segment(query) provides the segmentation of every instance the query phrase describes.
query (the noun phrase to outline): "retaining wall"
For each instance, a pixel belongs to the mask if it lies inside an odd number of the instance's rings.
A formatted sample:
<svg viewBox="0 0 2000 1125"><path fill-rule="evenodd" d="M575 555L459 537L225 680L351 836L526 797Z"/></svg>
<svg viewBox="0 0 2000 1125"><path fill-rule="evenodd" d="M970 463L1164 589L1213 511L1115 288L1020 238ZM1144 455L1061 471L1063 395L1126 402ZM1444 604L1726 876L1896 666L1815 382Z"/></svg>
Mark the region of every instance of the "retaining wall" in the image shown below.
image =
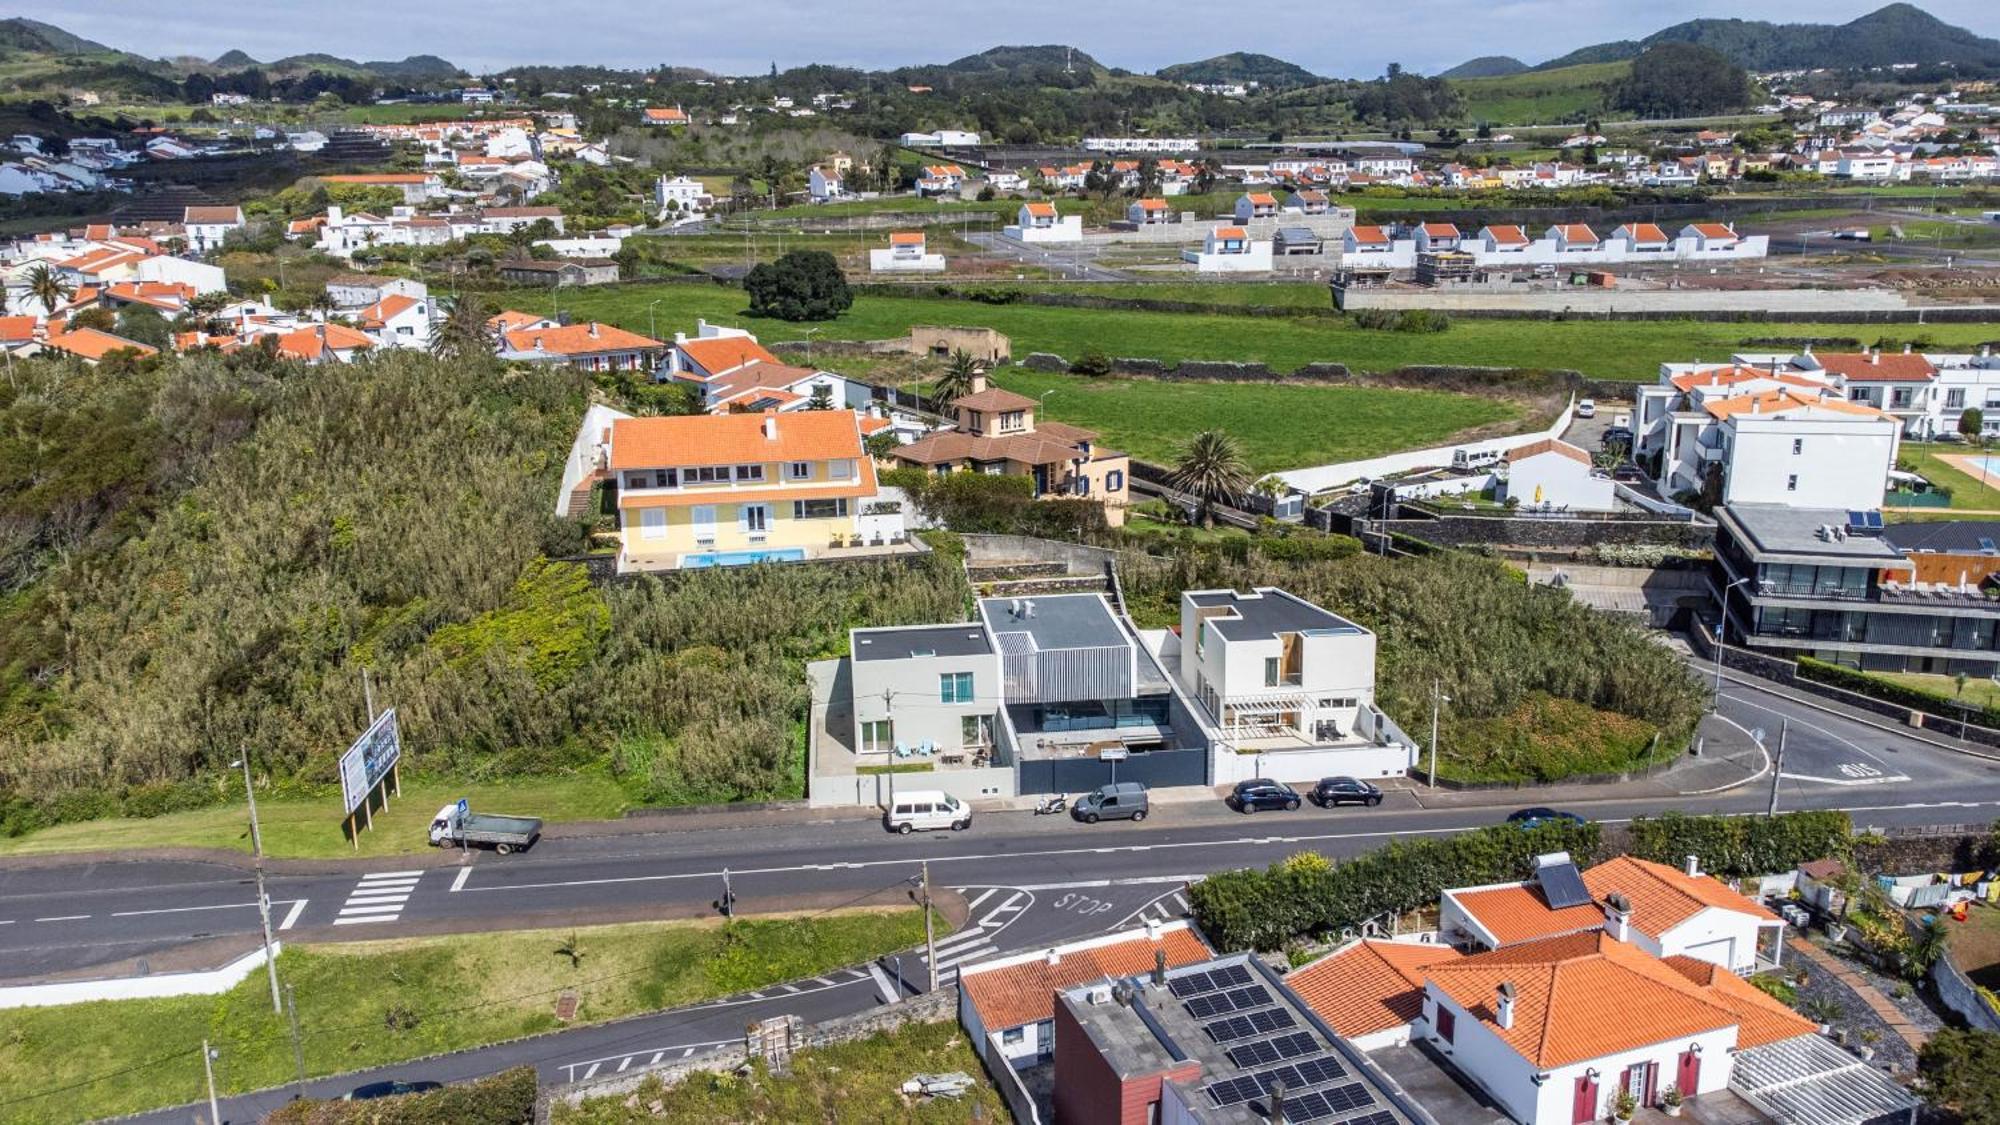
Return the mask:
<svg viewBox="0 0 2000 1125"><path fill-rule="evenodd" d="M2000 1013L1979 993L1971 980L1955 964L1948 953L1933 964L1929 974L1940 1000L1963 1019L1972 1029L2000 1033Z"/></svg>
<svg viewBox="0 0 2000 1125"><path fill-rule="evenodd" d="M1599 544L1633 544L1666 545L1695 549L1713 548L1714 526L1648 518L1610 520L1513 518L1445 515L1434 519L1402 519L1376 522L1374 526L1443 545L1491 544L1533 548L1584 547Z"/></svg>
<svg viewBox="0 0 2000 1125"><path fill-rule="evenodd" d="M0 988L0 1009L55 1006L103 1000L145 999L197 995L219 995L235 987L266 964L264 951L261 947L215 970L16 986ZM271 951L274 956L281 951L282 942L272 941Z"/></svg>

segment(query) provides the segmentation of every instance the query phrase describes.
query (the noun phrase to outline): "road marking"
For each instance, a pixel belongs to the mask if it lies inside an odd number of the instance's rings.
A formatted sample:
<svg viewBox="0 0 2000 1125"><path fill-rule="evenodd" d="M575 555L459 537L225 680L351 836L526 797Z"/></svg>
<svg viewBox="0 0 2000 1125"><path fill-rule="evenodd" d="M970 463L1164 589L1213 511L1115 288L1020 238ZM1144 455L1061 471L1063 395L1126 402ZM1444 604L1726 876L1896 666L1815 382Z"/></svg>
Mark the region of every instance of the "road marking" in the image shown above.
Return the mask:
<svg viewBox="0 0 2000 1125"><path fill-rule="evenodd" d="M956 946L983 939L986 935L984 929L976 927L958 932L936 942L937 948L942 952Z"/></svg>
<svg viewBox="0 0 2000 1125"><path fill-rule="evenodd" d="M633 1060L633 1056L626 1056L621 1062L616 1071L621 1073L627 1069L631 1064Z"/></svg>
<svg viewBox="0 0 2000 1125"><path fill-rule="evenodd" d="M989 898L996 893L997 888L989 888L968 903L968 911L975 910L984 902Z"/></svg>
<svg viewBox="0 0 2000 1125"><path fill-rule="evenodd" d="M940 949L937 965L940 971L985 959L996 955L1000 952L991 940L983 940L960 946L947 953Z"/></svg>
<svg viewBox="0 0 2000 1125"><path fill-rule="evenodd" d="M872 976L877 987L878 993L885 1004L894 1004L901 998L897 995L894 987L877 963L871 961L868 966L868 974Z"/></svg>
<svg viewBox="0 0 2000 1125"><path fill-rule="evenodd" d="M747 994L750 998L761 1000L766 998L765 992L760 991L752 991Z"/></svg>
<svg viewBox="0 0 2000 1125"><path fill-rule="evenodd" d="M801 991L799 987L795 984L789 983L784 983L781 987L784 992L795 994Z"/></svg>
<svg viewBox="0 0 2000 1125"><path fill-rule="evenodd" d="M588 1080L596 1074L602 1064L599 1063L592 1063L582 1076L582 1080Z"/></svg>
<svg viewBox="0 0 2000 1125"><path fill-rule="evenodd" d="M345 900L348 907L390 904L399 905L408 901L410 895L406 893L389 895L362 895L358 893Z"/></svg>
<svg viewBox="0 0 2000 1125"><path fill-rule="evenodd" d="M287 930L294 926L303 912L308 900L301 899L295 901L280 925L279 930Z"/></svg>
<svg viewBox="0 0 2000 1125"><path fill-rule="evenodd" d="M110 917L124 917L226 909L254 909L257 904L253 901L242 903L229 903L171 908L161 908L141 910L113 912ZM287 902L304 900L274 900L272 906Z"/></svg>
<svg viewBox="0 0 2000 1125"><path fill-rule="evenodd" d="M388 872L363 876L344 901L336 916L335 925L396 920L405 908L422 876L422 872ZM461 877L471 868L461 868Z"/></svg>
<svg viewBox="0 0 2000 1125"><path fill-rule="evenodd" d="M344 906L341 910L339 916L344 917L367 915L386 915L392 918L400 914L404 907L399 903L393 904L350 906Z"/></svg>
<svg viewBox="0 0 2000 1125"><path fill-rule="evenodd" d="M648 1065L658 1065L661 1061L666 1051L662 1050L654 1053L649 1061Z"/></svg>
<svg viewBox="0 0 2000 1125"><path fill-rule="evenodd" d="M355 917L337 917L332 924L339 925L346 925L396 921L395 916L359 916Z"/></svg>
<svg viewBox="0 0 2000 1125"><path fill-rule="evenodd" d="M692 1056L695 1052L697 1048L693 1046L688 1046L683 1052L682 1057L684 1058Z"/></svg>
<svg viewBox="0 0 2000 1125"><path fill-rule="evenodd" d="M472 866L464 866L460 870L450 888L450 892L459 892L463 888L473 870Z"/></svg>
<svg viewBox="0 0 2000 1125"><path fill-rule="evenodd" d="M87 919L92 916L88 914L79 914L77 915L55 916L35 918L35 922L56 922Z"/></svg>
<svg viewBox="0 0 2000 1125"><path fill-rule="evenodd" d="M370 873L362 877L364 881L374 879L407 878L419 878L425 873L421 868L417 870Z"/></svg>
<svg viewBox="0 0 2000 1125"><path fill-rule="evenodd" d="M1202 881L1206 876L1202 874L1188 874L1184 875L1148 876L1114 879L1103 879L1044 884L1022 885L1018 889L1029 891L1099 888L1114 886L1141 885L1164 883L1189 883Z"/></svg>
<svg viewBox="0 0 2000 1125"><path fill-rule="evenodd" d="M1785 772L1778 775L1782 778L1791 780L1841 786L1865 786L1905 782L1911 779L1906 776L1886 776L1851 778L1831 778Z"/></svg>

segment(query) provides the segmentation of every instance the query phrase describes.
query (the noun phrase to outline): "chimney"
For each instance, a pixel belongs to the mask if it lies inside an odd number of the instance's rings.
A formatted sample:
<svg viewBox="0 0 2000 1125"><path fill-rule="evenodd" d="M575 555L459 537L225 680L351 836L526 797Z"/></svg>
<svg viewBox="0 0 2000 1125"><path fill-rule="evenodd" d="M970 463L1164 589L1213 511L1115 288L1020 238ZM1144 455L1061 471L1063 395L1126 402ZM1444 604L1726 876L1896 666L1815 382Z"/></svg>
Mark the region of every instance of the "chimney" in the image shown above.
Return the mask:
<svg viewBox="0 0 2000 1125"><path fill-rule="evenodd" d="M986 374L982 371L975 373L969 383L970 389L968 394L979 394L988 389Z"/></svg>
<svg viewBox="0 0 2000 1125"><path fill-rule="evenodd" d="M763 436L768 440L775 440L778 435L776 411L766 410L761 425Z"/></svg>
<svg viewBox="0 0 2000 1125"><path fill-rule="evenodd" d="M1156 949L1154 967L1152 973L1152 982L1157 987L1166 987L1166 954L1163 949ZM1149 919L1148 926L1151 935L1157 941L1157 922Z"/></svg>
<svg viewBox="0 0 2000 1125"><path fill-rule="evenodd" d="M1903 354L1908 355L1912 353L1913 347L1910 343L1906 343L1903 348Z"/></svg>
<svg viewBox="0 0 2000 1125"><path fill-rule="evenodd" d="M599 337L599 326L597 322L591 321L588 328L588 333L591 338L595 339Z"/></svg>
<svg viewBox="0 0 2000 1125"><path fill-rule="evenodd" d="M1514 1022L1516 988L1509 980L1500 984L1497 991L1495 1023L1503 1030L1512 1029Z"/></svg>
<svg viewBox="0 0 2000 1125"><path fill-rule="evenodd" d="M1698 877L1701 873L1699 869L1699 856L1694 854L1685 855L1684 873L1691 878Z"/></svg>
<svg viewBox="0 0 2000 1125"><path fill-rule="evenodd" d="M1160 923L1157 918L1148 917L1145 922L1148 940L1155 942L1160 940L1161 932Z"/></svg>
<svg viewBox="0 0 2000 1125"><path fill-rule="evenodd" d="M1879 366L1880 356L1879 348L1871 348L1869 352L1869 364Z"/></svg>
<svg viewBox="0 0 2000 1125"><path fill-rule="evenodd" d="M1275 1081L1269 1097L1267 1119L1275 1125L1284 1125L1285 1119L1285 1099L1286 1089L1283 1080Z"/></svg>
<svg viewBox="0 0 2000 1125"><path fill-rule="evenodd" d="M1059 951L1056 947L1051 947L1046 951L1045 958L1046 964L1052 966L1059 965L1061 958Z"/></svg>
<svg viewBox="0 0 2000 1125"><path fill-rule="evenodd" d="M1613 892L1605 897L1606 931L1613 939L1622 942L1630 942L1632 910L1629 900L1622 893Z"/></svg>

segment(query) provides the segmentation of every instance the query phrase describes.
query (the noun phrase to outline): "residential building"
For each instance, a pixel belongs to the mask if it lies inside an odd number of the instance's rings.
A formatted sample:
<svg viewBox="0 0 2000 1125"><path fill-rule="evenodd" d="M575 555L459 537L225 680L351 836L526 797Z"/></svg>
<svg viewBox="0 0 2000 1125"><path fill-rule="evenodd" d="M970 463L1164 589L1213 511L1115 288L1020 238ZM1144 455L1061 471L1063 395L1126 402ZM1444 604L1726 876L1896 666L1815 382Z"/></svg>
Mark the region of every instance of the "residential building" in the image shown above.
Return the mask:
<svg viewBox="0 0 2000 1125"><path fill-rule="evenodd" d="M1292 192L1282 205L1281 210L1307 215L1323 215L1329 212L1330 206L1329 198L1325 192L1317 189L1306 189Z"/></svg>
<svg viewBox="0 0 2000 1125"><path fill-rule="evenodd" d="M863 451L860 418L850 409L629 418L612 422L608 469L617 487L621 542L619 571L735 565L768 561L794 561L821 556L857 537L862 507L878 494L873 462Z"/></svg>
<svg viewBox="0 0 2000 1125"><path fill-rule="evenodd" d="M1273 258L1297 255L1318 255L1324 253L1325 242L1318 232L1308 227L1298 226L1285 226L1277 229L1273 234L1271 242Z"/></svg>
<svg viewBox="0 0 2000 1125"><path fill-rule="evenodd" d="M565 218L560 208L549 206L517 206L513 207L488 207L480 209L478 228L480 233L507 235L546 221L557 235L565 233Z"/></svg>
<svg viewBox="0 0 2000 1125"><path fill-rule="evenodd" d="M713 196L700 181L684 175L674 176L662 174L655 183L654 202L656 213L661 216L694 217L706 211L713 203Z"/></svg>
<svg viewBox="0 0 2000 1125"><path fill-rule="evenodd" d="M314 364L329 363L351 363L374 346L376 341L364 332L336 323L319 323L267 334L274 335L278 354L285 358Z"/></svg>
<svg viewBox="0 0 2000 1125"><path fill-rule="evenodd" d="M872 272L942 272L946 267L946 258L940 254L929 253L926 248L926 236L922 230L890 232L888 248L875 248L870 250L870 267Z"/></svg>
<svg viewBox="0 0 2000 1125"><path fill-rule="evenodd" d="M1388 270L1413 268L1416 262L1417 246L1415 239L1395 238L1389 228L1377 225L1355 225L1342 234L1342 266L1354 268Z"/></svg>
<svg viewBox="0 0 2000 1125"><path fill-rule="evenodd" d="M844 173L829 167L816 165L810 169L808 177L809 194L815 202L828 202L847 194L844 184Z"/></svg>
<svg viewBox="0 0 2000 1125"><path fill-rule="evenodd" d="M919 195L935 195L956 194L967 178L964 168L957 164L936 164L925 167L917 178L915 186Z"/></svg>
<svg viewBox="0 0 2000 1125"><path fill-rule="evenodd" d="M1252 238L1244 227L1224 225L1210 228L1200 248L1183 250L1183 260L1193 264L1198 272L1268 272L1272 267L1272 243L1267 239Z"/></svg>
<svg viewBox="0 0 2000 1125"><path fill-rule="evenodd" d="M850 631L851 694L846 713L851 725L848 733L858 761L894 763L895 759L943 753L983 763L994 754L997 716L1003 701L1000 653L983 622L856 629Z"/></svg>
<svg viewBox="0 0 2000 1125"><path fill-rule="evenodd" d="M228 233L244 228L245 220L240 206L192 206L184 209L182 222L189 248L199 254L207 254L219 249Z"/></svg>
<svg viewBox="0 0 2000 1125"><path fill-rule="evenodd" d="M1140 226L1163 225L1177 221L1177 217L1166 200L1161 198L1150 198L1133 201L1127 208L1127 220Z"/></svg>
<svg viewBox="0 0 2000 1125"><path fill-rule="evenodd" d="M672 127L689 125L691 120L688 114L678 106L670 107L648 107L643 110L641 121L643 125Z"/></svg>
<svg viewBox="0 0 2000 1125"><path fill-rule="evenodd" d="M1200 141L1194 138L1152 137L1085 137L1080 144L1087 151L1125 154L1146 153L1192 153L1200 150Z"/></svg>
<svg viewBox="0 0 2000 1125"><path fill-rule="evenodd" d="M374 173L333 175L318 177L326 184L394 188L401 192L405 204L413 206L445 197L446 191L441 177L435 173Z"/></svg>
<svg viewBox="0 0 2000 1125"><path fill-rule="evenodd" d="M429 350L432 338L432 306L426 298L392 293L361 309L354 317L357 326L378 347Z"/></svg>
<svg viewBox="0 0 2000 1125"><path fill-rule="evenodd" d="M1178 633L1161 636L1159 653L1184 690L1198 702L1216 746L1213 782L1224 785L1257 776L1309 783L1330 775L1376 778L1404 775L1413 762L1414 745L1374 704L1376 637L1370 630L1281 589L1265 587L1242 593L1227 589L1183 592Z"/></svg>
<svg viewBox="0 0 2000 1125"><path fill-rule="evenodd" d="M1558 439L1549 438L1513 448L1504 455L1505 472L1500 479L1496 498L1517 503L1520 509L1589 512L1602 512L1616 509L1615 486L1608 472L1597 469L1587 451Z"/></svg>
<svg viewBox="0 0 2000 1125"><path fill-rule="evenodd" d="M1253 192L1240 195L1234 206L1234 215L1237 223L1247 223L1255 219L1266 219L1278 217L1279 205L1275 195L1265 192Z"/></svg>
<svg viewBox="0 0 2000 1125"><path fill-rule="evenodd" d="M1457 251L1464 241L1462 233L1455 224L1447 222L1424 222L1416 225L1412 233L1415 248L1419 253Z"/></svg>
<svg viewBox="0 0 2000 1125"><path fill-rule="evenodd" d="M896 461L938 472L965 471L1030 477L1037 497L1093 500L1103 504L1107 523L1120 527L1128 500L1129 458L1125 453L1098 447L1095 432L1060 423L1037 420L1039 400L987 385L984 374L974 378L974 390L950 403L956 415L956 429L935 432L895 450Z"/></svg>
<svg viewBox="0 0 2000 1125"><path fill-rule="evenodd" d="M511 284L552 288L609 284L619 280L620 266L615 259L586 257L551 260L521 259L500 262L497 266L501 278Z"/></svg>
<svg viewBox="0 0 2000 1125"><path fill-rule="evenodd" d="M499 358L514 362L540 362L561 363L588 371L653 371L667 347L659 341L606 324L588 322L575 324L551 326L543 323L502 332L499 343Z"/></svg>
<svg viewBox="0 0 2000 1125"><path fill-rule="evenodd" d="M1022 204L1018 212L1016 222L1002 229L1004 236L1017 241L1033 244L1079 242L1082 238L1082 221L1080 215L1060 216L1053 202L1030 201Z"/></svg>
<svg viewBox="0 0 2000 1125"><path fill-rule="evenodd" d="M40 342L39 351L44 354L54 354L74 357L93 367L116 354L126 353L135 358L144 358L156 355L159 350L148 345L93 328L86 327L59 331L51 324L49 330Z"/></svg>
<svg viewBox="0 0 2000 1125"><path fill-rule="evenodd" d="M422 282L412 279L378 275L354 274L336 274L325 282L324 289L333 301L336 310L343 311L365 308L391 296L402 296L422 301L428 298L427 286Z"/></svg>

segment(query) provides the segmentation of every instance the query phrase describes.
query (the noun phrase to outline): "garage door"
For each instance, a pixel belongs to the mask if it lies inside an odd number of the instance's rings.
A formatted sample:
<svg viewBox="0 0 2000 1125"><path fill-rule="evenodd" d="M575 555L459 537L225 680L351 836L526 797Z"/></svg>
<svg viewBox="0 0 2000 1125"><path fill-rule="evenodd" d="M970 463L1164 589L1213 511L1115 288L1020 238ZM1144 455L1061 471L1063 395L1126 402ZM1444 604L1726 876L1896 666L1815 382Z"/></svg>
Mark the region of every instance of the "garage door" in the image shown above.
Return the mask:
<svg viewBox="0 0 2000 1125"><path fill-rule="evenodd" d="M1734 968L1734 938L1723 938L1717 940L1690 945L1684 952L1687 956L1727 968Z"/></svg>

